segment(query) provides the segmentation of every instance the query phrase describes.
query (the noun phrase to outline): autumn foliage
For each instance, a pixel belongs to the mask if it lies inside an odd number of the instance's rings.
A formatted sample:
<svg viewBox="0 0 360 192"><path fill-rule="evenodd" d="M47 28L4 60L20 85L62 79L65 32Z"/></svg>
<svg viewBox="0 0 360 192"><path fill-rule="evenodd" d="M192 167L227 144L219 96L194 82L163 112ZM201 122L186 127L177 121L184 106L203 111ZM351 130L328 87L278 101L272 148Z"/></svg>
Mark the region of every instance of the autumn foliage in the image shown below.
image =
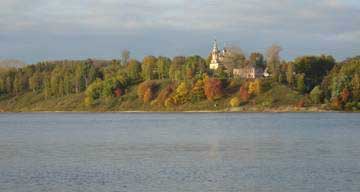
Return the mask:
<svg viewBox="0 0 360 192"><path fill-rule="evenodd" d="M224 93L223 92L223 87L222 83L219 79L213 78L205 78L204 83L204 91L205 95L209 101L212 101L218 99L222 97Z"/></svg>
<svg viewBox="0 0 360 192"><path fill-rule="evenodd" d="M119 97L123 95L123 90L120 88L116 88L114 91L114 93L115 97Z"/></svg>
<svg viewBox="0 0 360 192"><path fill-rule="evenodd" d="M241 86L239 92L240 97L241 101L246 102L249 100L250 96L250 95L247 90L244 86Z"/></svg>
<svg viewBox="0 0 360 192"><path fill-rule="evenodd" d="M138 97L143 100L144 103L148 103L154 99L157 86L157 83L154 81L148 80L150 81L145 81L139 85L137 92L138 93Z"/></svg>

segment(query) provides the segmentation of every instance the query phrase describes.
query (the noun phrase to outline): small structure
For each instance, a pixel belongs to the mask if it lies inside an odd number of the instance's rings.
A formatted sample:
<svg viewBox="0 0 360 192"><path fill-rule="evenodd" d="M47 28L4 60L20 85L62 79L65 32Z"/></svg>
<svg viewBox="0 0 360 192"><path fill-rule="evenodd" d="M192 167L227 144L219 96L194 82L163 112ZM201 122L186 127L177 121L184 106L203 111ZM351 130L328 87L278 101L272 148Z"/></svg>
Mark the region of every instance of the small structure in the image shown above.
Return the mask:
<svg viewBox="0 0 360 192"><path fill-rule="evenodd" d="M246 66L241 68L237 68L233 69L233 76L235 77L247 79L254 79L263 76L263 71L262 69L253 67L253 66L248 65Z"/></svg>

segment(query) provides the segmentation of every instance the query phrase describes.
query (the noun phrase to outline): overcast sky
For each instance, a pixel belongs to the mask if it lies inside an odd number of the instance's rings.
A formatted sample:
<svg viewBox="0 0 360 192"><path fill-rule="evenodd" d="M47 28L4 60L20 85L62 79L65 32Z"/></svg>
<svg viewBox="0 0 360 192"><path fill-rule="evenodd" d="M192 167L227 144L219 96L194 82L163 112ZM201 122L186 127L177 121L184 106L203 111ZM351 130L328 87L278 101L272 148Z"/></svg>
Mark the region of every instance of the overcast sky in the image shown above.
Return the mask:
<svg viewBox="0 0 360 192"><path fill-rule="evenodd" d="M197 54L205 56L209 53L213 39L217 38L221 47L224 43L240 46L248 54L254 51L265 52L266 48L275 43L281 45L284 50L282 54L283 58L291 59L297 56L312 54L332 54L339 60L352 56L360 55L360 0L354 0L184 0L33 0L0 0L0 58L15 58L30 63L50 59L113 58L119 58L123 49L129 49L133 57L141 59L145 55L163 55L168 56Z"/></svg>

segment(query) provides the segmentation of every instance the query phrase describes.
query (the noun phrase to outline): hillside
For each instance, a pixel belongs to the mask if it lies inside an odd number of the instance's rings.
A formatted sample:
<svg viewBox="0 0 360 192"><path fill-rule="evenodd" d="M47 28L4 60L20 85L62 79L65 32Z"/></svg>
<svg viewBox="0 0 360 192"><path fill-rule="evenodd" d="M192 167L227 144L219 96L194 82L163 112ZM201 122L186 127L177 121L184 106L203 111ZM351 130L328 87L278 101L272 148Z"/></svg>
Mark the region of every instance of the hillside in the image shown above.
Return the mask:
<svg viewBox="0 0 360 192"><path fill-rule="evenodd" d="M209 69L207 61L199 56L169 58L148 56L144 58L142 62L131 60L124 65L117 60L107 61L92 61L94 60L44 62L0 73L0 111L141 111L312 111L335 110L358 111L360 107L360 58L353 58L336 64L330 56L307 56L298 58L292 61L273 66L272 76L267 78L261 77L254 79L238 78L221 70L214 71Z"/></svg>

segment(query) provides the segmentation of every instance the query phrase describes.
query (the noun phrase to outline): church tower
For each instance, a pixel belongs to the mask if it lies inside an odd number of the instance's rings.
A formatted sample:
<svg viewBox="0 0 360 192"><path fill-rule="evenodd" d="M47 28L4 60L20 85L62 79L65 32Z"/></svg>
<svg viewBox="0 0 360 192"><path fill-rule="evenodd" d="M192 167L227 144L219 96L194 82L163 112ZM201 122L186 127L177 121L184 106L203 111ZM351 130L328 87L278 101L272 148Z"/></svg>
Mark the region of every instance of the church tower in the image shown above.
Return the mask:
<svg viewBox="0 0 360 192"><path fill-rule="evenodd" d="M218 48L217 42L218 41L214 40L212 52L211 51L211 56L210 69L215 70L217 70L219 68L220 64L220 52Z"/></svg>

